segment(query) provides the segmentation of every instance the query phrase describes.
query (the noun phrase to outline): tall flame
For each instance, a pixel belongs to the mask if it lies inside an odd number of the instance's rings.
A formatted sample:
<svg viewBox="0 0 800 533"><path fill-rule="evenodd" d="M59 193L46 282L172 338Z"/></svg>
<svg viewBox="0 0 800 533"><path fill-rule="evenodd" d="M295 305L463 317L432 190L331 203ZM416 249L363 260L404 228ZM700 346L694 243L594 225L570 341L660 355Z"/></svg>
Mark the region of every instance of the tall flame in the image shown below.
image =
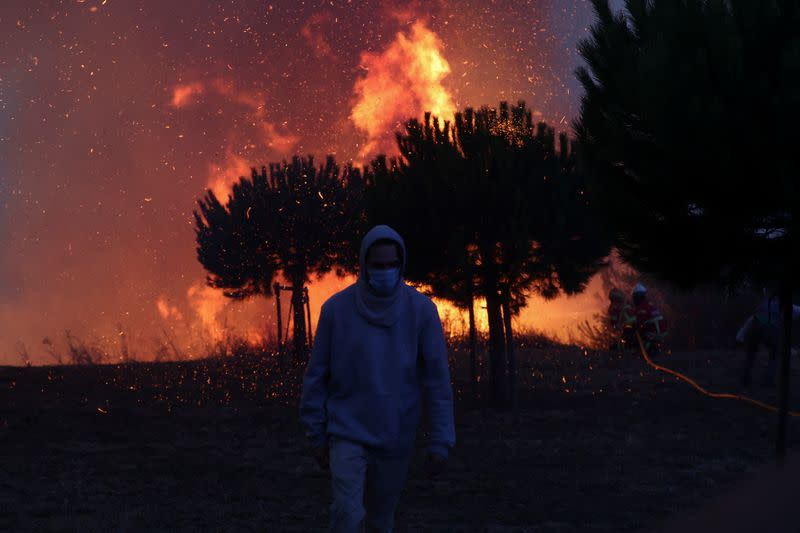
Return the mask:
<svg viewBox="0 0 800 533"><path fill-rule="evenodd" d="M361 65L367 74L356 81L354 88L356 101L350 116L356 127L366 133L368 139L359 152L360 157L365 158L380 153L390 154L396 152L394 134L409 117L420 117L429 110L433 115L449 119L455 113L455 106L450 94L442 83L450 71L450 67L442 52L443 45L439 37L422 22L418 21L412 25L409 33L398 32L390 45L379 54L364 52L361 56Z"/></svg>
<svg viewBox="0 0 800 533"><path fill-rule="evenodd" d="M218 341L222 339L224 335L224 329L222 324L220 324L219 315L226 305L226 297L218 290L198 282L190 286L187 292L187 298L200 321L207 335L214 341Z"/></svg>

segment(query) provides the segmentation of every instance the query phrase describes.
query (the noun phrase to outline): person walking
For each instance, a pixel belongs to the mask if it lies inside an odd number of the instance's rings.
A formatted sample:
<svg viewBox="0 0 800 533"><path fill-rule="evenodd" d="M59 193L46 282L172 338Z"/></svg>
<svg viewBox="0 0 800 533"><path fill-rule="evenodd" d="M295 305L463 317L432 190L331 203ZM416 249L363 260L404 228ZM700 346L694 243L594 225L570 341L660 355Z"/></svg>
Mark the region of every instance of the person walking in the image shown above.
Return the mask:
<svg viewBox="0 0 800 533"><path fill-rule="evenodd" d="M389 226L377 225L362 238L359 259L360 268L357 281L329 298L322 306L309 362L304 374L300 406L300 418L319 465L330 470L332 493L329 530L333 533L372 532L389 533L393 531L395 510L405 483L415 444L423 396L427 399L430 415L430 439L427 447L426 464L428 473L435 476L444 471L449 454L455 443L453 396L444 334L437 308L431 299L405 283L406 251L402 237Z"/></svg>

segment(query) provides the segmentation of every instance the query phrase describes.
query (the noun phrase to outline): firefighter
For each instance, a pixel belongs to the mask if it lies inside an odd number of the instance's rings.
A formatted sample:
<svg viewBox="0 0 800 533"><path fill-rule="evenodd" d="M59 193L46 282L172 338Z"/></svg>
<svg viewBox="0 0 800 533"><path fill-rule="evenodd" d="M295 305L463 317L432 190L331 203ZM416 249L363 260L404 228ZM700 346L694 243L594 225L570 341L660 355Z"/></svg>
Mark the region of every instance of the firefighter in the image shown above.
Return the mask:
<svg viewBox="0 0 800 533"><path fill-rule="evenodd" d="M745 389L751 385L751 375L755 356L761 346L765 346L769 354L769 362L767 370L762 382L763 386L774 386L776 381L778 362L777 355L780 347L781 335L780 330L782 319L777 292L766 293L764 298L739 331L737 335L737 341L744 344L746 355L741 384ZM792 305L792 319L796 320L800 315L800 306Z"/></svg>
<svg viewBox="0 0 800 533"><path fill-rule="evenodd" d="M621 350L628 346L634 346L633 341L634 339L633 334L636 318L630 303L626 301L624 292L617 288L612 288L609 294L610 305L607 312L610 330L614 333L614 339L610 348L612 351Z"/></svg>
<svg viewBox="0 0 800 533"><path fill-rule="evenodd" d="M647 295L647 290L645 286L640 283L634 287L632 294L636 322L635 325L636 330L640 335L647 351L652 355L658 354L666 337L667 331L663 315L649 299Z"/></svg>

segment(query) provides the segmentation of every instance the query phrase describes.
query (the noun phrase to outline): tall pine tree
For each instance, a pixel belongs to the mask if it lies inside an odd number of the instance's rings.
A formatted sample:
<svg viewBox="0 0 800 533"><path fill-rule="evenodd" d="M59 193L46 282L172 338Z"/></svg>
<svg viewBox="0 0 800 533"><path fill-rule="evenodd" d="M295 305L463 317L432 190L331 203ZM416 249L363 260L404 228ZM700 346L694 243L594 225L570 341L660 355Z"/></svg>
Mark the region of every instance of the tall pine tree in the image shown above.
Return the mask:
<svg viewBox="0 0 800 533"><path fill-rule="evenodd" d="M593 0L597 19L589 38L579 45L586 65L576 72L585 90L580 116L574 125L586 160L596 178L594 190L607 208L621 256L635 267L686 287L712 279L730 285L746 280L779 290L784 311L790 310L792 290L798 287L798 207L798 156L794 144L794 130L800 118L800 4L793 0L762 2L747 0L627 0L625 13L614 14L605 0ZM781 383L781 411L780 434L784 434L789 372L783 372ZM789 334L784 342L784 371L788 368ZM779 438L778 455L783 456L783 437Z"/></svg>

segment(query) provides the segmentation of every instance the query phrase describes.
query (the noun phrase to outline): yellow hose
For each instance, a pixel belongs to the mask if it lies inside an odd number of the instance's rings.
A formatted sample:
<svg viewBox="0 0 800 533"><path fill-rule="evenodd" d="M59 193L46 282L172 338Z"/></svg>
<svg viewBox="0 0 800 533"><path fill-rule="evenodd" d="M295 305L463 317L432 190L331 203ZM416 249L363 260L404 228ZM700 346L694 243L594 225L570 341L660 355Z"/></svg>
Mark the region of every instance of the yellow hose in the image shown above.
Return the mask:
<svg viewBox="0 0 800 533"><path fill-rule="evenodd" d="M715 393L709 391L687 376L676 371L654 363L650 358L641 337L637 331L636 335L640 348L641 354L647 364L655 370L664 372L673 376L687 383L701 393L711 398L730 399L744 401L773 412L778 412L778 407L749 397L733 393ZM788 414L793 417L800 417L800 412L790 410Z"/></svg>

